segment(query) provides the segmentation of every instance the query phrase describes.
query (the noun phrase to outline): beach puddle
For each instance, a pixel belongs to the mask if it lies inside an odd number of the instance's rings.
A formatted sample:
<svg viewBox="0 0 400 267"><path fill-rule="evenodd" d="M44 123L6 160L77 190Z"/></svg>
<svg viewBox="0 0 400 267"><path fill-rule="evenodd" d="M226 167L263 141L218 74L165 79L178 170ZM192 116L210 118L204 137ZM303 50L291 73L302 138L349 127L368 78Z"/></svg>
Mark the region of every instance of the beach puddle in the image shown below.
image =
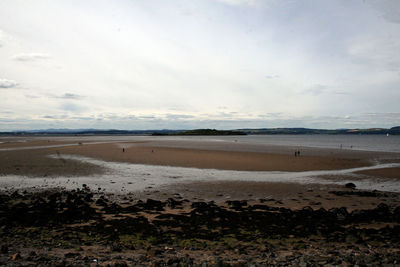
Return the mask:
<svg viewBox="0 0 400 267"><path fill-rule="evenodd" d="M142 191L150 188L154 189L158 187L177 183L217 181L241 181L264 182L273 182L307 184L338 184L342 185L351 182L355 184L358 189L387 191L394 192L400 192L400 180L396 179L392 180L368 177L364 175L356 174L353 172L383 168L389 168L400 167L400 163L395 163L381 164L373 166L339 170L292 172L264 171L239 171L162 166L147 165L117 162L108 162L96 159L86 157L71 155L62 155L65 160L75 160L96 165L102 167L106 170L104 174L99 175L76 177L39 177L35 178L13 175L2 176L0 180L0 187L4 189L15 188L13 189L34 188L40 189L57 187L69 189L75 189L80 187L85 184L93 189L99 189L103 191L114 193L122 193ZM325 177L337 177L337 179L327 178ZM56 154L50 157L58 157Z"/></svg>

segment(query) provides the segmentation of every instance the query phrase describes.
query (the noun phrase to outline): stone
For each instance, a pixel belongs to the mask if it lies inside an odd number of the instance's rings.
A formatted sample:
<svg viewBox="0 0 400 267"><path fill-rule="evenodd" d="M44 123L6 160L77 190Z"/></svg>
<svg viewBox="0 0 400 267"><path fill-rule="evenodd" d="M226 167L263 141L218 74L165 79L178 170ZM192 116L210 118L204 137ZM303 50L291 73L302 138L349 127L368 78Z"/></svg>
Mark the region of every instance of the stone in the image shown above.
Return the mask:
<svg viewBox="0 0 400 267"><path fill-rule="evenodd" d="M8 246L4 244L2 246L1 244L1 249L0 250L2 254L4 254L8 253Z"/></svg>
<svg viewBox="0 0 400 267"><path fill-rule="evenodd" d="M19 254L21 253L16 253L12 255L11 260L14 261L22 259L21 255Z"/></svg>
<svg viewBox="0 0 400 267"><path fill-rule="evenodd" d="M356 185L355 184L350 182L351 183L346 183L345 186L346 188L355 189L356 187Z"/></svg>

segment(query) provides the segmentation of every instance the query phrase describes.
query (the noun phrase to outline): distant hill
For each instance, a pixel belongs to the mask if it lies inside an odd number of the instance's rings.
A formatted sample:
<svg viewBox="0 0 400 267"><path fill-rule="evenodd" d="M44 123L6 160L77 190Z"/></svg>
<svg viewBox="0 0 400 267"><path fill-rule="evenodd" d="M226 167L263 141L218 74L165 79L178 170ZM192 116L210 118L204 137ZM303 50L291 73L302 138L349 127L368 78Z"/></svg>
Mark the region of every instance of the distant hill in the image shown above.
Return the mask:
<svg viewBox="0 0 400 267"><path fill-rule="evenodd" d="M381 134L400 135L400 126L396 126L398 127L393 127L389 129L381 128L357 129L337 129L333 130L321 129L297 128L274 128L252 129L238 129L241 131L248 134L254 134L252 135L259 134L269 135L278 134L325 134L347 134L351 135L360 134Z"/></svg>
<svg viewBox="0 0 400 267"><path fill-rule="evenodd" d="M198 129L194 130L183 131L171 133L168 135L220 135L218 136L225 135L246 135L246 133L241 131L235 130L225 130L207 129Z"/></svg>
<svg viewBox="0 0 400 267"><path fill-rule="evenodd" d="M152 135L153 133L157 133L161 135L169 134L175 132L182 131L184 130L128 130L108 129L104 130L98 129L48 129L44 130L34 130L20 131L4 132L0 132L0 135Z"/></svg>
<svg viewBox="0 0 400 267"><path fill-rule="evenodd" d="M347 135L368 134L400 135L400 126L396 126L388 129L384 128L354 129L337 129L333 130L323 129L295 128L264 128L252 129L248 128L244 129L226 130L206 129L184 130L171 130L167 129L159 130L128 130L108 129L104 130L96 129L56 129L34 130L20 131L0 132L0 135L151 135L155 136L174 135L254 135L267 135L286 134L290 135L313 134L330 134L334 135L341 134Z"/></svg>

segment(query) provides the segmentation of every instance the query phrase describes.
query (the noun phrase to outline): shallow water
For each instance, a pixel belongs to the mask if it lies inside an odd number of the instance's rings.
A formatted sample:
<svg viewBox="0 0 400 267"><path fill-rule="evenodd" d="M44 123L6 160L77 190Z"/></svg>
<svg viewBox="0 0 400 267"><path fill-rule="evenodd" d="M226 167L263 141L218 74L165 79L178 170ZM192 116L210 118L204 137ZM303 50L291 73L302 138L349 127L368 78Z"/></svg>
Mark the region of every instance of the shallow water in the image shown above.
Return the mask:
<svg viewBox="0 0 400 267"><path fill-rule="evenodd" d="M76 145L80 142L85 145L96 144L126 142L138 142L149 141L158 142L159 145L165 143L172 142L176 146L192 146L196 148L211 149L226 148L226 145L231 144L250 145L258 147L267 146L276 146L294 149L301 147L338 149L363 151L384 152L395 152L400 153L400 136L372 135L258 135L236 136L134 136L113 136L72 136L50 137L38 137L28 138L31 140L47 140L49 139L66 142L70 144L19 147L11 148L0 148L1 151L48 148ZM28 140L13 139L13 142L24 142ZM5 140L10 141L10 138L0 138L1 141Z"/></svg>
<svg viewBox="0 0 400 267"><path fill-rule="evenodd" d="M85 157L69 155L63 155L64 159L76 160L97 165L107 169L103 175L76 177L41 177L35 178L12 175L2 176L0 180L0 188L4 189L9 188L19 189L35 187L38 188L45 188L60 187L70 189L80 188L84 183L93 189L101 188L107 192L122 193L142 191L149 188L155 189L160 186L197 181L243 181L276 182L307 184L344 184L350 182L354 183L359 189L388 191L395 192L400 192L400 180L393 180L373 178L366 178L362 175L352 174L356 171L366 170L379 168L400 167L400 163L381 164L375 166L356 168L341 170L317 171L295 172L271 172L237 171L160 166L114 162L109 162ZM345 175L346 179L325 179L324 176L342 176Z"/></svg>

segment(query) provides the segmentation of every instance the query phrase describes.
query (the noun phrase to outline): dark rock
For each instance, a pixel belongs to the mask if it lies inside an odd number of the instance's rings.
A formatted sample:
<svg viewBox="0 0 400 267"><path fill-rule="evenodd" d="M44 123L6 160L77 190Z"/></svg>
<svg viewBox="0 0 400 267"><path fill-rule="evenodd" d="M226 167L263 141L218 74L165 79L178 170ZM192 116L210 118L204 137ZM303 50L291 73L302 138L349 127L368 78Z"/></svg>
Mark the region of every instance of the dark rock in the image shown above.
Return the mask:
<svg viewBox="0 0 400 267"><path fill-rule="evenodd" d="M347 188L354 189L356 188L356 185L355 184L350 182L350 183L345 184L346 189Z"/></svg>
<svg viewBox="0 0 400 267"><path fill-rule="evenodd" d="M14 261L22 259L21 255L19 254L21 253L16 253L12 255L11 260Z"/></svg>
<svg viewBox="0 0 400 267"><path fill-rule="evenodd" d="M152 247L152 249L151 247L147 253L148 256L153 257L160 255L162 252L162 250L158 248L154 247Z"/></svg>
<svg viewBox="0 0 400 267"><path fill-rule="evenodd" d="M172 198L168 198L167 202L167 206L171 208L175 208L176 206L180 206L182 205L182 201L178 201Z"/></svg>
<svg viewBox="0 0 400 267"><path fill-rule="evenodd" d="M0 251L2 251L0 252L4 254L8 253L8 246L6 244L2 244L1 247Z"/></svg>
<svg viewBox="0 0 400 267"><path fill-rule="evenodd" d="M105 206L103 210L107 213L109 214L113 214L120 213L121 211L121 206L114 202L111 205L107 206Z"/></svg>
<svg viewBox="0 0 400 267"><path fill-rule="evenodd" d="M38 256L36 255L38 254L34 251L31 251L29 254L29 256L34 257Z"/></svg>
<svg viewBox="0 0 400 267"><path fill-rule="evenodd" d="M129 266L125 261L121 260L112 260L114 261L109 261L102 264L102 266L109 267L127 267Z"/></svg>
<svg viewBox="0 0 400 267"><path fill-rule="evenodd" d="M151 199L147 199L147 201L143 204L142 204L145 209L149 210L153 210L162 211L164 209L165 203L164 203L160 201Z"/></svg>
<svg viewBox="0 0 400 267"><path fill-rule="evenodd" d="M65 253L64 256L66 258L74 258L78 256L80 256L80 254L79 253L67 252L69 253Z"/></svg>
<svg viewBox="0 0 400 267"><path fill-rule="evenodd" d="M242 206L247 206L247 201L245 200L235 200L231 201L226 201L226 203L234 209L240 209L244 207Z"/></svg>
<svg viewBox="0 0 400 267"><path fill-rule="evenodd" d="M107 207L107 203L103 200L105 199L99 198L95 203L96 205L105 207L106 205Z"/></svg>

